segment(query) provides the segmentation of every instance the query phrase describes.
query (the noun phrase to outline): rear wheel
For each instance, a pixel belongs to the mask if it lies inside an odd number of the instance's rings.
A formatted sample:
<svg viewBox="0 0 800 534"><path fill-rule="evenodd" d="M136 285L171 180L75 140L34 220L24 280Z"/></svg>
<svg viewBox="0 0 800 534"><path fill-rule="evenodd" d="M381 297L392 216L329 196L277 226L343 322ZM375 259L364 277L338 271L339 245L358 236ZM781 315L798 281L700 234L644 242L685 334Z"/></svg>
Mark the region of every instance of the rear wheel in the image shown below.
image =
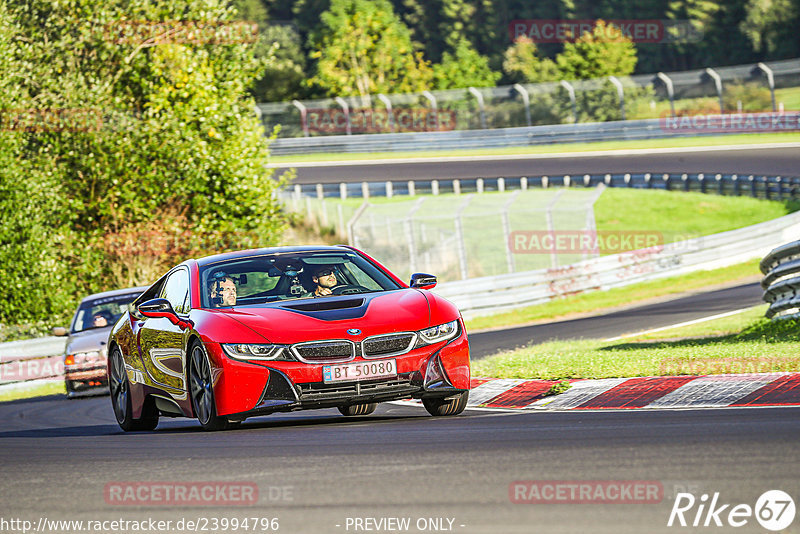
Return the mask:
<svg viewBox="0 0 800 534"><path fill-rule="evenodd" d="M463 412L468 402L469 392L465 391L457 395L445 398L423 398L422 402L427 411L434 416L450 416L457 415Z"/></svg>
<svg viewBox="0 0 800 534"><path fill-rule="evenodd" d="M377 407L377 403L365 403L361 404L356 404L344 406L339 406L338 409L343 415L348 416L357 416L368 415L374 412Z"/></svg>
<svg viewBox="0 0 800 534"><path fill-rule="evenodd" d="M194 343L191 350L189 381L190 385L190 394L194 412L203 429L209 431L223 430L234 426L227 418L218 416L216 412L216 405L214 397L213 382L209 363L205 351L200 343Z"/></svg>
<svg viewBox="0 0 800 534"><path fill-rule="evenodd" d="M142 410L142 417L137 419L132 416L133 412L130 391L130 383L125 369L123 356L119 347L114 347L111 354L110 363L109 390L115 417L120 427L125 431L154 430L158 423L159 415L154 403L147 398Z"/></svg>

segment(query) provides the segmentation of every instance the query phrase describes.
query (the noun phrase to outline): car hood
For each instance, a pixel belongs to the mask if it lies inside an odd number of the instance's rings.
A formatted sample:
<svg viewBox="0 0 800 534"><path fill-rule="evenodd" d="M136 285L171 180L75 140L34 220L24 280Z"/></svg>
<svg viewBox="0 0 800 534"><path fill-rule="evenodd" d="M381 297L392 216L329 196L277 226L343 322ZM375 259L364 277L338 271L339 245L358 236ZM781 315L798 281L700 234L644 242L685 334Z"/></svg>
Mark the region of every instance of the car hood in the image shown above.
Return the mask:
<svg viewBox="0 0 800 534"><path fill-rule="evenodd" d="M243 324L274 343L287 344L316 339L339 339L346 338L356 340L381 333L419 330L430 326L430 310L428 301L419 289L405 289L394 291L330 297L314 299L302 299L256 306L245 306L225 311L226 316ZM348 333L348 329L359 329L360 333Z"/></svg>
<svg viewBox="0 0 800 534"><path fill-rule="evenodd" d="M99 351L106 352L106 346L112 326L93 329L71 334L67 342L66 349L67 354L73 353L95 351Z"/></svg>

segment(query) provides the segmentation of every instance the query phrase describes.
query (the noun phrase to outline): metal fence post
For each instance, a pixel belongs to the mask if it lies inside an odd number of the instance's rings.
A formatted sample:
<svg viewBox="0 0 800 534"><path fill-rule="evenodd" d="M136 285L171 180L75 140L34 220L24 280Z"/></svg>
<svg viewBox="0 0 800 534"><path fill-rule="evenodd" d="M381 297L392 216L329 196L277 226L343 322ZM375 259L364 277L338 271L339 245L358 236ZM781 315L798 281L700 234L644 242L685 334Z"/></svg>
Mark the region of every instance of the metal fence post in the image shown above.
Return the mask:
<svg viewBox="0 0 800 534"><path fill-rule="evenodd" d="M479 108L480 120L482 129L487 129L487 123L485 110L484 99L482 94L476 88L472 87L468 87L469 93L473 95L476 99L478 103Z"/></svg>
<svg viewBox="0 0 800 534"><path fill-rule="evenodd" d="M409 241L409 269L411 273L414 273L416 268L416 261L417 251L416 242L414 234L413 221L413 217L425 201L426 197L422 197L415 202L415 203L409 211L405 222Z"/></svg>
<svg viewBox="0 0 800 534"><path fill-rule="evenodd" d="M561 80L560 85L566 89L568 93L571 102L574 121L574 123L578 124L578 119L576 99L575 91L573 86L569 83L567 81Z"/></svg>
<svg viewBox="0 0 800 534"><path fill-rule="evenodd" d="M509 211L510 207L516 199L520 192L519 190L513 192L503 206L502 216L502 224L507 263L508 273L512 273L515 272L515 264L513 254L512 246L510 242L510 228Z"/></svg>
<svg viewBox="0 0 800 534"><path fill-rule="evenodd" d="M438 113L438 107L436 98L431 92L426 90L421 93L429 102L432 110L434 114L435 121L436 131L440 131L440 123Z"/></svg>
<svg viewBox="0 0 800 534"><path fill-rule="evenodd" d="M340 183L339 186L339 193L340 199L345 200L347 197L347 187L346 183Z"/></svg>
<svg viewBox="0 0 800 534"><path fill-rule="evenodd" d="M596 221L594 215L594 205L605 190L605 185L601 183L597 187L595 191L586 203L586 230L596 237L597 235ZM593 257L599 257L600 253L599 248L595 247L591 252ZM589 255L589 250L584 250L583 255L583 259L586 259ZM597 245L599 242L596 238L593 242Z"/></svg>
<svg viewBox="0 0 800 534"><path fill-rule="evenodd" d="M468 270L462 220L462 214L472 200L473 195L469 194L458 208L456 212L455 223L456 236L457 246L461 276L462 279L468 279Z"/></svg>
<svg viewBox="0 0 800 534"><path fill-rule="evenodd" d="M524 105L526 121L527 126L532 126L532 121L530 107L529 92L520 84L514 84L513 89L517 91L522 97Z"/></svg>
<svg viewBox="0 0 800 534"><path fill-rule="evenodd" d="M390 100L383 94L381 93L376 96L385 106L387 110L387 119L389 123L390 127L390 131L394 133L396 129L395 124L392 105Z"/></svg>
<svg viewBox="0 0 800 534"><path fill-rule="evenodd" d="M551 267L556 268L558 265L558 260L556 248L555 230L553 221L552 210L562 194L567 190L563 189L559 189L546 207L546 226L548 233L551 237L551 243L552 243L550 256L551 258Z"/></svg>
<svg viewBox="0 0 800 534"><path fill-rule="evenodd" d="M309 137L310 135L308 126L307 115L307 109L303 103L298 100L292 100L292 104L299 110L301 118L301 123L304 137Z"/></svg>
<svg viewBox="0 0 800 534"><path fill-rule="evenodd" d="M761 71L766 75L771 95L772 111L774 112L777 110L776 105L775 91L774 74L771 68L769 68L764 62L759 62L754 70Z"/></svg>
<svg viewBox="0 0 800 534"><path fill-rule="evenodd" d="M704 73L713 80L715 86L719 101L720 113L724 113L723 92L721 77L719 75L714 69L710 68L705 68Z"/></svg>
<svg viewBox="0 0 800 534"><path fill-rule="evenodd" d="M625 108L624 91L622 84L618 78L612 75L608 77L612 84L616 87L618 95L619 104L621 113L621 119L626 120Z"/></svg>
<svg viewBox="0 0 800 534"><path fill-rule="evenodd" d="M352 135L351 119L350 112L349 104L341 97L337 96L335 100L340 106L346 118L346 135Z"/></svg>
<svg viewBox="0 0 800 534"><path fill-rule="evenodd" d="M362 215L369 205L369 202L365 200L361 205L356 211L353 216L350 220L347 225L348 235L348 244L352 246L359 247L355 230L355 226L358 220Z"/></svg>
<svg viewBox="0 0 800 534"><path fill-rule="evenodd" d="M667 91L667 95L670 103L671 113L671 117L673 118L676 116L674 100L674 92L672 80L668 76L662 72L658 72L655 77L662 82L665 86Z"/></svg>

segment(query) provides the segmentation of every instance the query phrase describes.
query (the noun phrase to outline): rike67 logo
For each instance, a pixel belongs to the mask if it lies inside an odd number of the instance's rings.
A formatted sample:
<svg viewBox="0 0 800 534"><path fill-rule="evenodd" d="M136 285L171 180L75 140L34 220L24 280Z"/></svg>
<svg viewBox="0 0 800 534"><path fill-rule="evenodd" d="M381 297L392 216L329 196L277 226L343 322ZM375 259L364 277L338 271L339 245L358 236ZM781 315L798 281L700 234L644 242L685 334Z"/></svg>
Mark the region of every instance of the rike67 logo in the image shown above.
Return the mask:
<svg viewBox="0 0 800 534"><path fill-rule="evenodd" d="M738 504L724 503L720 498L719 492L715 492L710 499L708 494L701 495L699 499L690 493L677 493L668 521L667 526L693 527L728 526L737 528L746 525L754 518L764 528L771 531L780 531L786 529L793 521L796 513L795 504L791 496L780 490L770 490L762 494L757 500L753 508L748 504Z"/></svg>

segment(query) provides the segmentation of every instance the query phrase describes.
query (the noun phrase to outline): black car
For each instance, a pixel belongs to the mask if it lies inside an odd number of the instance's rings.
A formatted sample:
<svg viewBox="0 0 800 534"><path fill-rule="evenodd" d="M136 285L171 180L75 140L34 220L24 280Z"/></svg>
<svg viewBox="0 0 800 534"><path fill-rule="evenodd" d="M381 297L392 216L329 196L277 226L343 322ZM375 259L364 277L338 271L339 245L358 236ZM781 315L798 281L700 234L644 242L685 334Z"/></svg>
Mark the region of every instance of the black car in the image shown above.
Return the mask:
<svg viewBox="0 0 800 534"><path fill-rule="evenodd" d="M99 293L85 297L81 302L73 318L69 330L59 327L53 329L53 334L59 336L69 336L66 345L64 357L65 383L68 397L102 394L108 393L107 360L107 342L111 328L146 287L136 287Z"/></svg>

